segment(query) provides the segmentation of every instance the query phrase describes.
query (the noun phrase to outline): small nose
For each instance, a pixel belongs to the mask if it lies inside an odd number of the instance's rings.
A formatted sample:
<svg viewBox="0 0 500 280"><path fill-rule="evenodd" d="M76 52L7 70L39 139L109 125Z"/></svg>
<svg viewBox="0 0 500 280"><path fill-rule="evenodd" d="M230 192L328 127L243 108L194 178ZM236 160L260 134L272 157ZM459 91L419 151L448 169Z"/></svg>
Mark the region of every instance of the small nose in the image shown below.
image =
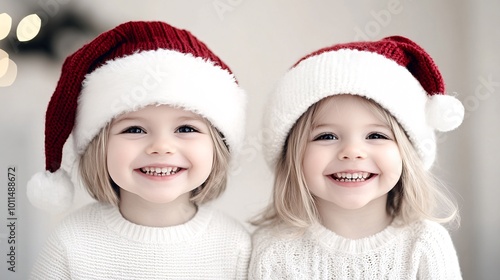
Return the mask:
<svg viewBox="0 0 500 280"><path fill-rule="evenodd" d="M339 160L352 160L363 159L367 157L366 153L361 144L362 143L356 142L351 142L353 141L349 142L343 143L341 149L339 150L338 157Z"/></svg>
<svg viewBox="0 0 500 280"><path fill-rule="evenodd" d="M147 148L147 153L150 154L164 154L175 153L176 149L174 140L170 137L166 135L157 135L153 136L151 141Z"/></svg>

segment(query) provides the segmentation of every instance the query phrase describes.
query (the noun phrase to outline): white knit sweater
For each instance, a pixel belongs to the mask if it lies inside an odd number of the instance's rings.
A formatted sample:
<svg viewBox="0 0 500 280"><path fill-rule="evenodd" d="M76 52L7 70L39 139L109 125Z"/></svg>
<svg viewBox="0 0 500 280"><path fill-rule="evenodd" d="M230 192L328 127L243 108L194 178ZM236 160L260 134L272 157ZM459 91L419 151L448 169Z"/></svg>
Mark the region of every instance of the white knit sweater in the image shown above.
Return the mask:
<svg viewBox="0 0 500 280"><path fill-rule="evenodd" d="M370 237L357 240L346 239L319 225L312 227L303 236L295 237L277 236L278 231L282 233L288 230L281 227L258 229L253 236L254 249L252 255L249 271L249 279L402 279L462 279L457 255L449 234L445 228L435 222L423 221L414 223L406 227L396 227L394 222L383 231Z"/></svg>
<svg viewBox="0 0 500 280"><path fill-rule="evenodd" d="M181 225L163 228L147 227L134 224L123 218L117 207L99 203L93 203L65 219L49 237L40 254L32 272L31 279L187 279L246 279L249 259L251 252L251 241L249 233L241 224L218 211L202 206L191 220Z"/></svg>

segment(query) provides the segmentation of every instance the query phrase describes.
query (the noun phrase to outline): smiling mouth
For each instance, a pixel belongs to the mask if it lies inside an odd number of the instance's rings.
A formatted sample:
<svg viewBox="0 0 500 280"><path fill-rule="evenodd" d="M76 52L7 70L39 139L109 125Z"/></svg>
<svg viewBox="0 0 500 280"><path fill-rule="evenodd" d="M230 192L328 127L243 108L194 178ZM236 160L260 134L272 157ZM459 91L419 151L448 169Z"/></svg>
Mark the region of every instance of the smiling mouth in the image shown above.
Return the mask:
<svg viewBox="0 0 500 280"><path fill-rule="evenodd" d="M363 182L373 177L376 174L365 172L347 173L341 172L339 173L335 173L330 176L336 181L343 182Z"/></svg>
<svg viewBox="0 0 500 280"><path fill-rule="evenodd" d="M179 172L179 171L183 169L179 167L142 167L144 168L140 168L140 171L145 174L152 176L168 176L173 175Z"/></svg>

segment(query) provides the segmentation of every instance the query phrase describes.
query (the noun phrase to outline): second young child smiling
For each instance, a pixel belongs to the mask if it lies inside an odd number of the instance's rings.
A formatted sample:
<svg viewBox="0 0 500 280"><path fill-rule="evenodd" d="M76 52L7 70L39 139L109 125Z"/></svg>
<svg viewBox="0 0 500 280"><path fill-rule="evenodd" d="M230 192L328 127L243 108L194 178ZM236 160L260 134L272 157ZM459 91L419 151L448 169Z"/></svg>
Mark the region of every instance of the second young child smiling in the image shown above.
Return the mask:
<svg viewBox="0 0 500 280"><path fill-rule="evenodd" d="M387 194L396 184L401 176L402 168L402 159L391 128L372 112L366 109L367 105L361 97L349 95L340 95L328 98L322 102L318 108L318 117L312 125L312 129L306 147L303 161L304 177L309 190L316 198L316 204L319 214L323 218L322 223L329 229L349 238L357 238L377 233L387 226L393 220L385 210ZM356 210L356 220L361 227L354 230L350 227L344 225L351 223L353 219L353 214L352 210ZM330 213L338 213L336 216Z"/></svg>
<svg viewBox="0 0 500 280"><path fill-rule="evenodd" d="M450 131L459 126L464 116L464 106L455 98L446 94L443 79L437 67L427 52L410 39L400 36L391 36L378 41L362 42L350 42L324 47L304 56L284 75L271 95L265 110L264 127L269 132L263 148L267 162L274 171L273 201L253 223L260 226L253 234L253 249L249 272L250 279L461 279L459 262L449 233L440 223L453 222L458 218L456 205L429 170L437 156L435 131Z"/></svg>

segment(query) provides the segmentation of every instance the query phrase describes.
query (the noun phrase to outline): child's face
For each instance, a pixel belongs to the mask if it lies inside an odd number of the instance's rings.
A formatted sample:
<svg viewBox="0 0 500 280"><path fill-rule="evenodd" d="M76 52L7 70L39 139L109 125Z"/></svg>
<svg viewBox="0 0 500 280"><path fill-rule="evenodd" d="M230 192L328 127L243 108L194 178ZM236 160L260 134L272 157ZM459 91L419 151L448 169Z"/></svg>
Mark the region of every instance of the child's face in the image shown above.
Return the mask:
<svg viewBox="0 0 500 280"><path fill-rule="evenodd" d="M402 159L391 128L374 114L359 97L348 95L342 95L331 98L319 107L315 124L309 136L302 164L307 185L312 194L316 196L319 210L333 211L341 209L348 210L358 209L375 210L385 210L387 194L397 183L402 173Z"/></svg>
<svg viewBox="0 0 500 280"><path fill-rule="evenodd" d="M137 111L121 115L111 123L107 152L107 165L111 178L120 188L120 194L138 202L164 203L177 202L188 202L190 192L202 184L208 177L212 169L213 157L213 144L206 121L196 114L184 110L162 105L160 106L149 106Z"/></svg>

